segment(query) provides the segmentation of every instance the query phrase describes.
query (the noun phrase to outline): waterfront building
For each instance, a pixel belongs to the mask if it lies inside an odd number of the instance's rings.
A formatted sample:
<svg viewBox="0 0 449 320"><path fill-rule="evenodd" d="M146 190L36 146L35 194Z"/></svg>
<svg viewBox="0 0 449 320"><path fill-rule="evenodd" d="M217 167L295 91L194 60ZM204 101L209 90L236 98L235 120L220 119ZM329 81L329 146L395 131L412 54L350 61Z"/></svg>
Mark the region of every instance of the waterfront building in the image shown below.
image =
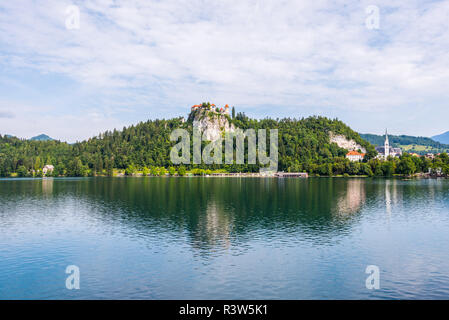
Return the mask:
<svg viewBox="0 0 449 320"><path fill-rule="evenodd" d="M362 161L364 159L365 155L365 153L361 153L357 151L351 151L346 154L346 158L350 160L351 161Z"/></svg>

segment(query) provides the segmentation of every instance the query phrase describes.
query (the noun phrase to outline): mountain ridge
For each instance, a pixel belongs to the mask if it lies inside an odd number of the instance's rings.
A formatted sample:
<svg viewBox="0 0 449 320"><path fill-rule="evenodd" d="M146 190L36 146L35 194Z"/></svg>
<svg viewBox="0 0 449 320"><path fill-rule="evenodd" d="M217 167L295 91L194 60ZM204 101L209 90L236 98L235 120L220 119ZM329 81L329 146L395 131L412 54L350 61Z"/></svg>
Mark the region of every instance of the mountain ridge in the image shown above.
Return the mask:
<svg viewBox="0 0 449 320"><path fill-rule="evenodd" d="M37 136L35 136L33 137L28 140L35 141L50 141L54 140L54 139L45 134L41 134Z"/></svg>
<svg viewBox="0 0 449 320"><path fill-rule="evenodd" d="M449 131L446 132L441 134L433 136L432 139L441 143L448 144L449 144Z"/></svg>
<svg viewBox="0 0 449 320"><path fill-rule="evenodd" d="M440 142L433 140L432 138L426 137L403 135L388 135L390 143L393 147L398 147L409 153L425 154L426 153L434 153L449 152L449 144L444 144ZM379 146L383 146L385 139L385 135L365 134L360 134L361 137L369 142L374 145Z"/></svg>

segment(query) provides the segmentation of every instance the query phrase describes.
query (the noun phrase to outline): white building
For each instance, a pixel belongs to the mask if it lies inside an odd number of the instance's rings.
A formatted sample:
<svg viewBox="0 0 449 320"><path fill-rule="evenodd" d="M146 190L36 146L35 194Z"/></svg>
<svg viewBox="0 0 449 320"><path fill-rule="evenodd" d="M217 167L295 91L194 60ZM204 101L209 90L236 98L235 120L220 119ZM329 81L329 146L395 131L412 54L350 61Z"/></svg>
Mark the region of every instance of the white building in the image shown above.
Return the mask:
<svg viewBox="0 0 449 320"><path fill-rule="evenodd" d="M376 147L376 151L379 153L378 158L382 159L387 160L389 156L395 157L399 157L402 156L402 150L399 148L395 148L391 147L389 143L388 132L386 131L385 135L385 139L384 146L380 146Z"/></svg>
<svg viewBox="0 0 449 320"><path fill-rule="evenodd" d="M346 158L350 160L351 161L362 161L364 159L365 155L364 153L360 153L357 151L351 151L346 154Z"/></svg>
<svg viewBox="0 0 449 320"><path fill-rule="evenodd" d="M53 172L54 168L54 166L52 165L45 165L42 171L44 173L42 174L47 174L47 171L48 173Z"/></svg>

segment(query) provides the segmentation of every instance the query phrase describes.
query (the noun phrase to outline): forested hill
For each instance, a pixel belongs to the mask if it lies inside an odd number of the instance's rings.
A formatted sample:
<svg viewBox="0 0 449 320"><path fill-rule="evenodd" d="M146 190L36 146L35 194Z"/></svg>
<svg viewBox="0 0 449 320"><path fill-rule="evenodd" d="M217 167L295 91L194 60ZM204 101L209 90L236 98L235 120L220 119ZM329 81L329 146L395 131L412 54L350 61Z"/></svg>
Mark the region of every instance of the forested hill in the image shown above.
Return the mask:
<svg viewBox="0 0 449 320"><path fill-rule="evenodd" d="M389 139L390 143L393 147L399 147L408 152L414 152L422 154L428 152L436 153L445 152L449 151L449 145L443 144L432 139L427 137L419 137L403 135L395 136L397 135L389 135ZM374 145L383 145L385 140L385 135L363 134L359 134L362 138Z"/></svg>
<svg viewBox="0 0 449 320"><path fill-rule="evenodd" d="M183 122L181 118L167 120L151 120L119 130L108 131L88 140L70 145L66 143L57 141L37 141L23 140L16 138L0 136L0 176L9 176L15 173L20 176L27 176L39 173L44 165L51 164L55 166L54 175L76 176L102 174L111 174L113 168L124 169L131 167L138 169L156 167L167 167L172 166L169 156L171 148L176 143L169 140L170 133L176 128L185 128L192 131L192 122ZM330 143L329 132L344 135L349 139L353 139L368 150L368 158L375 156L374 147L339 120L333 120L323 117L312 117L304 119L270 119L256 120L248 118L244 114L240 113L231 120L234 125L243 129L254 128L279 129L279 170L288 171L303 171L327 173L332 174L332 169L337 173L344 173L350 165L345 157L346 151L334 143ZM197 167L210 170L221 169L232 172L255 172L259 170L259 165L238 165L186 166L187 170Z"/></svg>

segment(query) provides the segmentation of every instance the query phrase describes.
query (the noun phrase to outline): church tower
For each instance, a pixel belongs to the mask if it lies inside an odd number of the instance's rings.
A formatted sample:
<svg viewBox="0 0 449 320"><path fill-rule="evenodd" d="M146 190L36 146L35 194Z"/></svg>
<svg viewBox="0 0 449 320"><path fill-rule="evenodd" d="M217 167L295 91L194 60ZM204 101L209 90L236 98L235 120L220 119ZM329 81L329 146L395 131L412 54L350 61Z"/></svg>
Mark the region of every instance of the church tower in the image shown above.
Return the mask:
<svg viewBox="0 0 449 320"><path fill-rule="evenodd" d="M386 129L385 137L384 150L385 159L386 161L390 154L390 146L389 144L388 133Z"/></svg>

